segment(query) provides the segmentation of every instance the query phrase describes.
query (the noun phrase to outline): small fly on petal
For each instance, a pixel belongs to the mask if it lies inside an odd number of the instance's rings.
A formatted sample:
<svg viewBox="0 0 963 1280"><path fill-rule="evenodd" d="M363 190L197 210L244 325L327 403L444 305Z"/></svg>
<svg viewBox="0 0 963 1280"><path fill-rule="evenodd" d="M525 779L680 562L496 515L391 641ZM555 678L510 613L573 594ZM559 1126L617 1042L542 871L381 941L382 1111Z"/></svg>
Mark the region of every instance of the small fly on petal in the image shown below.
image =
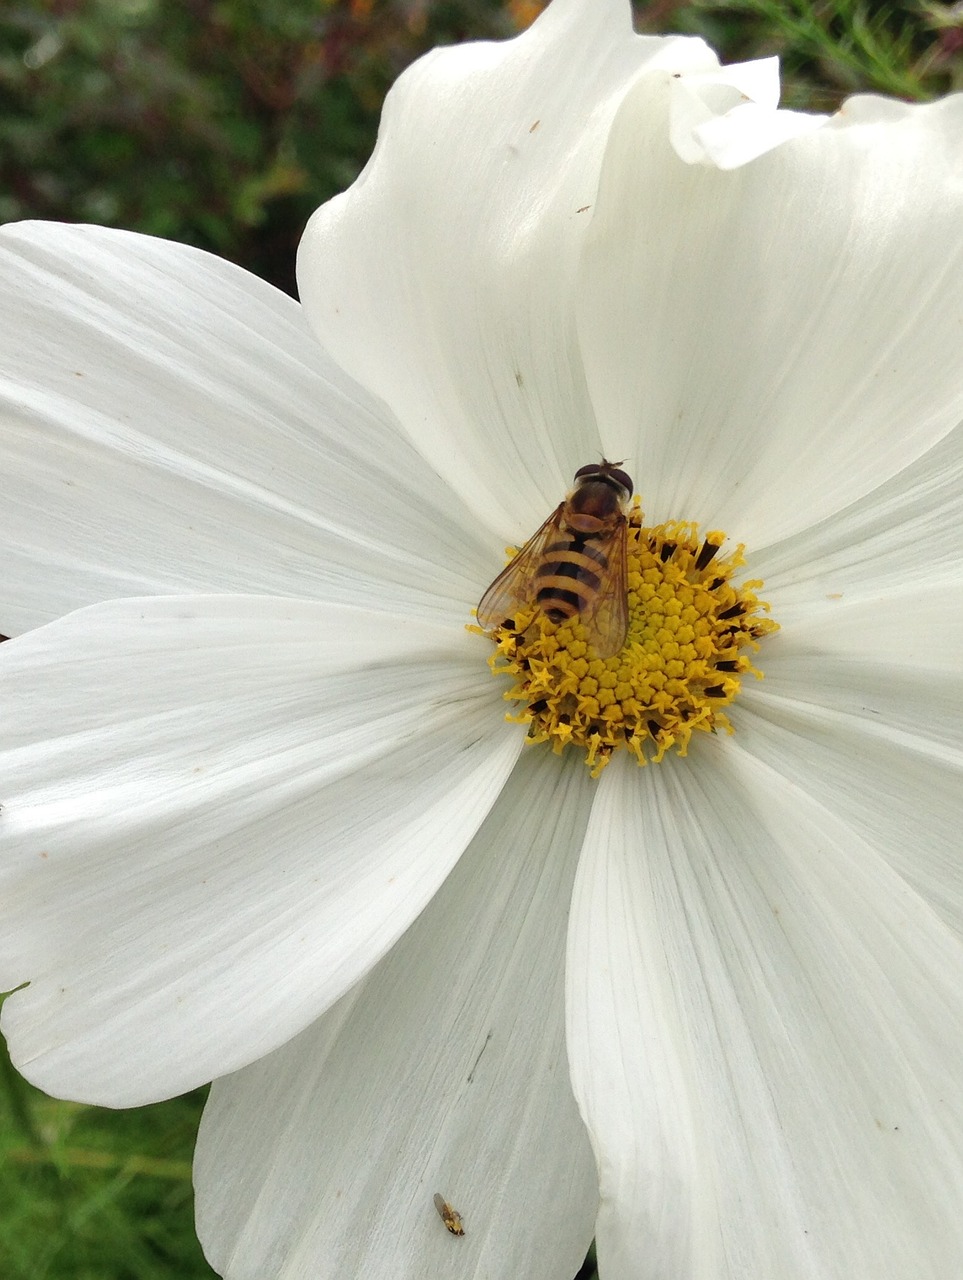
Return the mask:
<svg viewBox="0 0 963 1280"><path fill-rule="evenodd" d="M433 1200L435 1206L445 1226L450 1233L456 1236L463 1236L465 1233L461 1215L444 1199L440 1193L435 1193Z"/></svg>

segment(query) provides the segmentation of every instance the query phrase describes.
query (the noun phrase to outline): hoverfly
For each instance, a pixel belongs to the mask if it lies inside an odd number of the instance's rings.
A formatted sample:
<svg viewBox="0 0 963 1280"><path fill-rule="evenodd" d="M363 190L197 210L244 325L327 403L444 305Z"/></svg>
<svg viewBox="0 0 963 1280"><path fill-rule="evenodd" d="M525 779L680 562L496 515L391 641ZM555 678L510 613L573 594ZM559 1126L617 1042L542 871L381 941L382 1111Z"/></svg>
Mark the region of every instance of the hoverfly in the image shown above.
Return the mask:
<svg viewBox="0 0 963 1280"><path fill-rule="evenodd" d="M440 1193L434 1193L433 1202L445 1226L450 1233L457 1236L461 1236L465 1234L461 1216L444 1198Z"/></svg>
<svg viewBox="0 0 963 1280"><path fill-rule="evenodd" d="M583 466L576 472L574 488L484 593L477 609L478 624L488 632L509 620L519 607L537 605L549 620L557 624L577 615L588 630L592 645L601 657L613 656L624 643L627 627L627 524L625 508L634 488L631 478L615 464L604 460L600 463Z"/></svg>

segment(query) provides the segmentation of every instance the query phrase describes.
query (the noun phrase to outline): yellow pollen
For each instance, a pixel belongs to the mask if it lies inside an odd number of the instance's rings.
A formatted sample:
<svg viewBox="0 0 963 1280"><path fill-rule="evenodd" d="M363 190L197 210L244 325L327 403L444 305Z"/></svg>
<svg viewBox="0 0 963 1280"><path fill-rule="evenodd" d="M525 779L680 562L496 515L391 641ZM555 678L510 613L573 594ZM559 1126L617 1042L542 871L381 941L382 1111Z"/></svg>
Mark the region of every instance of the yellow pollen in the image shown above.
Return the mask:
<svg viewBox="0 0 963 1280"><path fill-rule="evenodd" d="M515 617L489 633L496 649L488 660L494 675L512 677L513 685L503 696L519 706L507 719L527 725L531 742L549 742L557 754L570 744L584 749L593 777L597 777L617 748L629 749L640 765L660 762L670 750L685 757L694 732L734 731L724 711L736 698L746 673L761 678L751 659L760 638L779 629L767 615L769 606L756 597L762 581L732 582L733 573L744 563L742 544L723 558L718 554L727 536L714 530L702 537L695 523L671 522L646 529L637 503L628 514L627 548L628 628L623 648L611 657L599 657L579 616L555 624L535 605L517 611Z"/></svg>

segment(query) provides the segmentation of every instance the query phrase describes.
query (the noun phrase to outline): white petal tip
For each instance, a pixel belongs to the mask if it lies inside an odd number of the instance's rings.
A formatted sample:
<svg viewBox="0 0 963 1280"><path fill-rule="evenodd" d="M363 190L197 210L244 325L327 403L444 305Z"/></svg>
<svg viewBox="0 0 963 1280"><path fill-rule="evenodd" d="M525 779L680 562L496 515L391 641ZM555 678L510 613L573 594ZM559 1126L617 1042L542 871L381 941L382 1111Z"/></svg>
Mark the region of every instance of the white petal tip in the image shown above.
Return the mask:
<svg viewBox="0 0 963 1280"><path fill-rule="evenodd" d="M776 57L709 70L674 74L672 81L670 108L670 140L675 151L685 163L711 165L724 171L742 166L789 140L822 127L830 117L778 109L779 91L779 65Z"/></svg>

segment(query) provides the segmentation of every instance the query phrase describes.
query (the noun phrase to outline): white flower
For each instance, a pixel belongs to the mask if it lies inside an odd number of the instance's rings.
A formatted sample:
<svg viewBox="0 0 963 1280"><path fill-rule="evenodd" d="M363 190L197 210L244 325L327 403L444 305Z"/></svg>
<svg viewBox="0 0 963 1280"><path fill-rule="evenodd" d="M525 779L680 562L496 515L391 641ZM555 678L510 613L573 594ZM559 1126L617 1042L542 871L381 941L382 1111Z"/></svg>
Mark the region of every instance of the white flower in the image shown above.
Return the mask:
<svg viewBox="0 0 963 1280"><path fill-rule="evenodd" d="M633 37L624 0L559 0L516 41L438 51L408 71L390 96L376 154L355 187L319 211L303 240L300 307L237 269L188 248L95 228L13 226L1 234L0 631L24 633L0 648L0 984L11 989L2 1018L16 1064L49 1092L115 1106L159 1099L216 1076L197 1155L199 1230L212 1263L230 1279L571 1277L596 1229L601 1280L945 1280L963 1269L963 831L960 518L963 505L963 98L922 107L857 97L828 121L777 112L770 67L722 69L701 41ZM743 541L782 629L758 655L766 680L743 691L724 734L642 770L620 752L595 782L579 759L524 745L486 668L487 641L463 629L508 540L525 539L559 500L576 468L600 456L630 459L649 520L694 519ZM451 1236L431 1204L437 1191L462 1215L465 1236Z"/></svg>

